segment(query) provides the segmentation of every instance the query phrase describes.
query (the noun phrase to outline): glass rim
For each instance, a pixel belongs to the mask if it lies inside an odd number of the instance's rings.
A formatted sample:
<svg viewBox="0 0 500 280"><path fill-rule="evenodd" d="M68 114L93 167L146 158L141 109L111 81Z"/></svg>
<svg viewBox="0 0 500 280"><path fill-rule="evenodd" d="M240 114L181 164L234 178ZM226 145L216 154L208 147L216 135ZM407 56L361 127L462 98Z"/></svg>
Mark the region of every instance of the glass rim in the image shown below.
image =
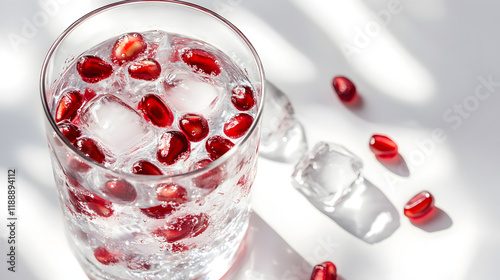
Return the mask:
<svg viewBox="0 0 500 280"><path fill-rule="evenodd" d="M40 77L40 92L45 116L49 122L52 129L63 143L68 148L78 155L82 161L89 165L108 172L135 179L149 179L162 180L193 176L206 172L217 167L228 160L250 138L260 121L263 109L265 96L265 79L263 66L259 56L251 43L248 39L234 24L215 12L199 5L183 1L173 0L124 0L102 6L87 13L75 21L60 34L51 46L43 62ZM257 113L251 126L244 136L227 152L220 157L201 168L180 173L168 175L145 175L130 173L125 173L105 167L104 165L89 158L76 148L62 133L59 129L55 120L50 111L46 94L47 91L46 84L47 67L55 52L63 41L70 33L84 22L96 15L116 7L137 4L145 4L152 2L178 5L195 10L212 17L224 24L239 37L250 51L258 68L259 78L261 85L261 98Z"/></svg>

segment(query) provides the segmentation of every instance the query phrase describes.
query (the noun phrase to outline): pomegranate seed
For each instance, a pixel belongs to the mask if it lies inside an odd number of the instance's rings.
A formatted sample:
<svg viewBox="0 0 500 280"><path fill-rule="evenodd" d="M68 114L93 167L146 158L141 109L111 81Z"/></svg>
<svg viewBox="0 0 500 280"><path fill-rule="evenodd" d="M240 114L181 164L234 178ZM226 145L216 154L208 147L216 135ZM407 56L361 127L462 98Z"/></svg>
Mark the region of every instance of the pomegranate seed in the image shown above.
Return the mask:
<svg viewBox="0 0 500 280"><path fill-rule="evenodd" d="M210 190L214 190L220 184L223 179L222 170L219 166L215 168L211 169L194 178L193 179L193 183L199 188ZM203 159L196 163L194 169L195 170L199 169L206 166L213 161L209 159Z"/></svg>
<svg viewBox="0 0 500 280"><path fill-rule="evenodd" d="M209 222L208 215L202 213L198 215L187 215L182 217L178 217L168 222L164 228L157 229L153 234L159 237L163 237L166 241L170 243L178 241L186 238L195 237L199 235L205 231L208 226Z"/></svg>
<svg viewBox="0 0 500 280"><path fill-rule="evenodd" d="M92 217L96 215L103 217L109 217L113 214L112 203L108 201L85 189L81 185L75 189L68 188L69 194L69 200L70 202L78 213Z"/></svg>
<svg viewBox="0 0 500 280"><path fill-rule="evenodd" d="M161 72L161 67L159 63L155 60L150 58L146 58L133 64L129 66L128 71L131 77L135 79L150 81L156 80L160 76Z"/></svg>
<svg viewBox="0 0 500 280"><path fill-rule="evenodd" d="M314 268L311 276L311 280L336 280L337 278L337 273L336 266L331 262L327 261L317 265Z"/></svg>
<svg viewBox="0 0 500 280"><path fill-rule="evenodd" d="M149 161L142 160L137 162L132 166L132 171L134 174L147 175L163 175L162 171L159 168Z"/></svg>
<svg viewBox="0 0 500 280"><path fill-rule="evenodd" d="M132 255L134 256L128 256L126 257L127 267L132 270L148 271L151 267L150 261L147 259L145 259L137 255Z"/></svg>
<svg viewBox="0 0 500 280"><path fill-rule="evenodd" d="M241 111L245 111L250 109L255 105L254 94L250 86L236 86L232 91L231 97L231 101L234 106L239 110Z"/></svg>
<svg viewBox="0 0 500 280"><path fill-rule="evenodd" d="M66 120L70 121L74 119L76 115L78 110L79 110L83 103L82 98L79 91L75 90L71 91L68 91L63 94L57 106L55 117L56 122L60 122Z"/></svg>
<svg viewBox="0 0 500 280"><path fill-rule="evenodd" d="M211 75L216 76L221 73L221 67L216 57L209 53L203 50L199 49L188 49L183 52L181 56L182 60L196 72L200 72L207 75Z"/></svg>
<svg viewBox="0 0 500 280"><path fill-rule="evenodd" d="M157 187L156 191L157 197L159 201L163 201L172 202L183 203L188 200L187 199L188 194L186 189L185 188L174 183L167 183L163 184L159 184Z"/></svg>
<svg viewBox="0 0 500 280"><path fill-rule="evenodd" d="M117 263L120 261L120 257L118 253L112 252L111 252L107 249L103 246L96 248L94 251L94 255L97 261L101 263L101 264L108 265Z"/></svg>
<svg viewBox="0 0 500 280"><path fill-rule="evenodd" d="M165 202L159 205L146 208L142 208L140 209L143 213L149 217L156 219L163 219L174 211L180 207L180 204L176 202Z"/></svg>
<svg viewBox="0 0 500 280"><path fill-rule="evenodd" d="M209 128L207 120L203 116L195 114L185 114L179 121L179 126L189 140L193 142L198 142L208 136L209 132Z"/></svg>
<svg viewBox="0 0 500 280"><path fill-rule="evenodd" d="M128 182L124 180L120 180L114 179L109 181L108 180L105 184L105 188L101 191L107 195L111 197L113 197L120 200L129 202L134 201L137 197L137 192L135 188Z"/></svg>
<svg viewBox="0 0 500 280"><path fill-rule="evenodd" d="M335 76L332 83L335 91L341 100L345 102L349 102L353 100L356 97L357 93L355 85L348 78L341 76Z"/></svg>
<svg viewBox="0 0 500 280"><path fill-rule="evenodd" d="M85 56L81 57L77 64L77 70L81 77L84 82L91 83L96 83L100 81L109 77L113 73L113 69L111 65L100 58L95 56Z"/></svg>
<svg viewBox="0 0 500 280"><path fill-rule="evenodd" d="M183 133L176 131L170 131L163 134L160 140L159 144L159 148L157 152L157 157L160 162L164 164L169 165L173 164L180 160L184 160L188 158L190 154L190 144L186 137Z"/></svg>
<svg viewBox="0 0 500 280"><path fill-rule="evenodd" d="M174 253L178 253L183 252L189 250L189 247L185 245L178 243L172 243L172 247L171 247L170 251Z"/></svg>
<svg viewBox="0 0 500 280"><path fill-rule="evenodd" d="M209 156L211 160L216 160L232 148L235 145L231 141L220 136L213 136L209 138L208 138L205 146Z"/></svg>
<svg viewBox="0 0 500 280"><path fill-rule="evenodd" d="M173 123L174 117L172 112L163 102L159 97L153 94L148 94L142 98L138 105L138 109L143 113L144 118L152 123L157 126L161 127L165 127L169 126Z"/></svg>
<svg viewBox="0 0 500 280"><path fill-rule="evenodd" d="M115 43L112 49L111 56L111 60L116 64L121 65L126 62L131 61L138 57L142 53L146 50L147 46L141 34L137 33L128 33L130 34L125 34L120 37Z"/></svg>
<svg viewBox="0 0 500 280"><path fill-rule="evenodd" d="M92 89L87 87L84 92L83 99L86 101L90 101L92 99L96 96L96 92Z"/></svg>
<svg viewBox="0 0 500 280"><path fill-rule="evenodd" d="M396 143L392 140L386 136L380 135L373 135L370 140L369 143L370 148L377 158L382 159L390 159L396 157L398 154L398 147Z"/></svg>
<svg viewBox="0 0 500 280"><path fill-rule="evenodd" d="M89 138L79 138L74 144L75 147L86 156L97 162L101 164L104 164L105 160L105 156L95 141Z"/></svg>
<svg viewBox="0 0 500 280"><path fill-rule="evenodd" d="M237 115L232 118L227 122L224 125L224 133L229 137L233 139L235 139L240 137L244 135L248 130L252 124L254 120L254 118L250 115L242 113Z"/></svg>
<svg viewBox="0 0 500 280"><path fill-rule="evenodd" d="M404 213L406 217L413 218L419 218L424 216L430 212L434 207L434 198L430 193L426 191L422 191L416 195L408 201L404 208Z"/></svg>
<svg viewBox="0 0 500 280"><path fill-rule="evenodd" d="M59 125L58 126L60 131L64 136L66 138L72 143L74 143L77 138L81 136L81 133L77 126L74 125L69 123L63 123Z"/></svg>

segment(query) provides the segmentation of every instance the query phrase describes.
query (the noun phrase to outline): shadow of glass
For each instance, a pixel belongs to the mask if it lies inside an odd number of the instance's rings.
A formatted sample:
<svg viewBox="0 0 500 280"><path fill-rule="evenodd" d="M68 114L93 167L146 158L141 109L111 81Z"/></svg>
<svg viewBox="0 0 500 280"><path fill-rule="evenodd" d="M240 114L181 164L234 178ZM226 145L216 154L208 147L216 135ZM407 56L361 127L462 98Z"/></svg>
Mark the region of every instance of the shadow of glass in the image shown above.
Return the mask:
<svg viewBox="0 0 500 280"><path fill-rule="evenodd" d="M399 154L394 158L392 159L378 159L379 162L386 168L393 173L402 177L408 177L410 176L410 172L407 164L403 157Z"/></svg>
<svg viewBox="0 0 500 280"><path fill-rule="evenodd" d="M253 211L250 220L250 224L248 232L237 259L232 267L221 280L271 279L283 279L294 280L309 279L313 267L293 249L264 221Z"/></svg>
<svg viewBox="0 0 500 280"><path fill-rule="evenodd" d="M450 228L453 224L452 220L448 214L439 208L435 207L430 213L423 217L418 219L410 219L410 222L415 226L427 232L434 232L444 230Z"/></svg>
<svg viewBox="0 0 500 280"><path fill-rule="evenodd" d="M329 217L345 230L354 236L370 244L379 242L391 236L400 226L400 218L397 210L384 194L374 185L369 181L365 179L360 182L354 184L351 188L350 192L343 197L335 206L334 210L330 212L320 208L318 209Z"/></svg>

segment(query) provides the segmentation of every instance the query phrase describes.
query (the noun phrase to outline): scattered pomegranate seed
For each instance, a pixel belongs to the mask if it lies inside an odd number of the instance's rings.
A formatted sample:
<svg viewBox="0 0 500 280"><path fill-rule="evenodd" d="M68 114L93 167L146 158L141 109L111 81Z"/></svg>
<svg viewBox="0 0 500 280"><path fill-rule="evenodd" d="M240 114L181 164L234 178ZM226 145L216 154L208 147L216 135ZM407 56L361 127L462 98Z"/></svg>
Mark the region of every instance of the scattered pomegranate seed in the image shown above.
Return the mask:
<svg viewBox="0 0 500 280"><path fill-rule="evenodd" d="M112 49L111 56L111 60L116 64L121 65L126 62L131 61L138 57L142 53L146 50L147 46L141 34L137 33L129 33L121 36L115 43Z"/></svg>
<svg viewBox="0 0 500 280"><path fill-rule="evenodd" d="M216 160L232 148L235 145L231 141L220 136L213 136L209 138L208 138L205 146L209 156L211 160Z"/></svg>
<svg viewBox="0 0 500 280"><path fill-rule="evenodd" d="M332 83L335 91L341 100L345 102L349 102L353 100L356 97L357 93L355 85L348 78L341 76L335 76Z"/></svg>
<svg viewBox="0 0 500 280"><path fill-rule="evenodd" d="M187 215L182 217L178 217L168 222L164 228L157 229L153 234L159 237L163 237L166 241L170 243L178 241L186 238L195 237L199 235L205 231L209 223L209 219L207 215L203 213L197 215Z"/></svg>
<svg viewBox="0 0 500 280"><path fill-rule="evenodd" d="M84 92L83 97L83 98L86 102L91 100L92 99L96 96L96 92L92 89L91 88L87 87Z"/></svg>
<svg viewBox="0 0 500 280"><path fill-rule="evenodd" d="M156 191L157 197L159 201L176 202L181 204L187 201L187 197L188 195L187 190L183 187L177 184L173 183L165 183L163 184L159 184L157 187Z"/></svg>
<svg viewBox="0 0 500 280"><path fill-rule="evenodd" d="M81 77L84 82L91 83L96 83L100 81L109 77L113 73L113 69L111 65L100 58L95 56L84 56L80 58L77 64L77 70Z"/></svg>
<svg viewBox="0 0 500 280"><path fill-rule="evenodd" d="M336 266L331 262L327 261L317 265L314 268L311 276L311 280L336 280L337 278L337 273Z"/></svg>
<svg viewBox="0 0 500 280"><path fill-rule="evenodd" d="M164 164L169 165L173 164L180 160L184 160L188 158L190 154L190 143L182 132L174 131L170 131L163 134L159 142L159 147L157 153L157 157L160 162Z"/></svg>
<svg viewBox="0 0 500 280"><path fill-rule="evenodd" d="M248 130L251 126L254 120L254 118L250 115L243 113L237 115L232 118L227 122L224 125L224 134L233 139L236 139L244 135Z"/></svg>
<svg viewBox="0 0 500 280"><path fill-rule="evenodd" d="M140 210L147 216L156 219L163 219L174 211L180 207L180 204L176 202L163 202L162 204L155 206L154 206L147 208L141 208Z"/></svg>
<svg viewBox="0 0 500 280"><path fill-rule="evenodd" d="M69 123L63 123L58 125L60 131L64 136L66 138L72 143L74 143L77 138L81 136L81 133L77 126L74 125Z"/></svg>
<svg viewBox="0 0 500 280"><path fill-rule="evenodd" d="M222 169L220 167L216 167L203 173L198 176L193 178L193 182L196 187L209 190L213 190L216 189L223 179ZM199 169L206 166L213 161L210 159L202 159L195 164L194 169L195 170Z"/></svg>
<svg viewBox="0 0 500 280"><path fill-rule="evenodd" d="M101 191L107 195L111 197L113 197L120 200L129 202L134 201L137 197L137 192L135 188L128 182L124 180L113 179L113 180L106 181L104 189Z"/></svg>
<svg viewBox="0 0 500 280"><path fill-rule="evenodd" d="M66 120L70 121L74 119L76 115L78 110L79 110L83 103L82 98L79 91L75 90L71 90L73 91L68 91L63 93L60 99L56 109L55 118L56 122L60 122Z"/></svg>
<svg viewBox="0 0 500 280"><path fill-rule="evenodd" d="M104 164L105 160L105 155L98 146L96 142L93 140L89 138L81 138L75 141L74 145L75 147L86 156L97 162L101 164Z"/></svg>
<svg viewBox="0 0 500 280"><path fill-rule="evenodd" d="M390 159L396 157L398 154L398 147L396 143L392 140L386 136L374 134L371 138L369 142L370 149L374 153L377 158L384 159Z"/></svg>
<svg viewBox="0 0 500 280"><path fill-rule="evenodd" d="M143 113L144 118L152 123L157 126L161 127L165 127L169 126L173 123L174 117L172 112L164 103L159 97L153 94L148 94L142 98L138 105L138 109Z"/></svg>
<svg viewBox="0 0 500 280"><path fill-rule="evenodd" d="M109 250L102 246L99 247L97 247L94 251L94 255L97 261L105 265L109 265L118 263L120 260L120 255L114 252L110 252Z"/></svg>
<svg viewBox="0 0 500 280"><path fill-rule="evenodd" d="M68 188L69 198L70 202L78 213L92 217L96 215L103 217L110 217L114 211L112 207L112 203L83 188L84 187L80 186L76 188Z"/></svg>
<svg viewBox="0 0 500 280"><path fill-rule="evenodd" d="M136 62L129 66L128 71L131 77L135 79L150 81L156 80L160 76L161 72L161 67L159 63L155 60L150 58L147 58Z"/></svg>
<svg viewBox="0 0 500 280"><path fill-rule="evenodd" d="M159 168L149 161L142 160L133 164L132 168L132 172L135 174L146 175L163 175L162 171Z"/></svg>
<svg viewBox="0 0 500 280"><path fill-rule="evenodd" d="M404 208L404 214L409 218L419 218L424 216L430 212L434 207L434 198L430 193L426 191L422 191L409 200L406 204Z"/></svg>
<svg viewBox="0 0 500 280"><path fill-rule="evenodd" d="M236 86L232 91L231 97L231 101L234 106L239 110L241 111L245 111L251 109L255 104L254 94L250 86Z"/></svg>
<svg viewBox="0 0 500 280"><path fill-rule="evenodd" d="M221 73L221 67L217 58L213 55L203 50L199 49L186 49L181 55L182 60L196 72L200 72L204 74L216 76Z"/></svg>
<svg viewBox="0 0 500 280"><path fill-rule="evenodd" d="M179 121L179 126L189 140L193 142L198 142L202 140L209 135L209 128L207 120L203 116L195 114L185 114Z"/></svg>

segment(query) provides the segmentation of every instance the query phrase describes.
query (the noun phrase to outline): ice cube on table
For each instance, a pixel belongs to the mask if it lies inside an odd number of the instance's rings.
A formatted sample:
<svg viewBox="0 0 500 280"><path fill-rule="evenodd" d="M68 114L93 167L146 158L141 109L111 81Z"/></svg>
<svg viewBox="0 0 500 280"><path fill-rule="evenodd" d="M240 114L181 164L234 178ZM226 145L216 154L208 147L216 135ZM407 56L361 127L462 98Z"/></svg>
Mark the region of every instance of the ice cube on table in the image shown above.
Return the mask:
<svg viewBox="0 0 500 280"><path fill-rule="evenodd" d="M208 111L216 101L216 100L223 92L223 88L208 81L206 81L198 77L194 74L183 71L176 71L170 75L164 83L166 98L167 102L177 111L189 113L199 113Z"/></svg>
<svg viewBox="0 0 500 280"><path fill-rule="evenodd" d="M103 95L92 102L88 108L83 113L81 118L83 123L87 128L87 132L90 136L98 141L114 155L119 155L142 147L148 139L151 132L147 127L146 121L134 110L117 97L110 95Z"/></svg>
<svg viewBox="0 0 500 280"><path fill-rule="evenodd" d="M262 157L281 162L295 162L308 150L307 142L303 127L295 117L293 108L291 103L287 96L273 84L267 80L266 85L266 89L264 107L262 118L262 133L259 153Z"/></svg>
<svg viewBox="0 0 500 280"><path fill-rule="evenodd" d="M292 184L298 190L315 206L325 211L334 211L336 205L343 197L349 193L354 185L364 179L361 175L362 169L362 161L355 155L342 146L333 143L319 142L313 148L311 152L303 156L296 166L292 178Z"/></svg>

